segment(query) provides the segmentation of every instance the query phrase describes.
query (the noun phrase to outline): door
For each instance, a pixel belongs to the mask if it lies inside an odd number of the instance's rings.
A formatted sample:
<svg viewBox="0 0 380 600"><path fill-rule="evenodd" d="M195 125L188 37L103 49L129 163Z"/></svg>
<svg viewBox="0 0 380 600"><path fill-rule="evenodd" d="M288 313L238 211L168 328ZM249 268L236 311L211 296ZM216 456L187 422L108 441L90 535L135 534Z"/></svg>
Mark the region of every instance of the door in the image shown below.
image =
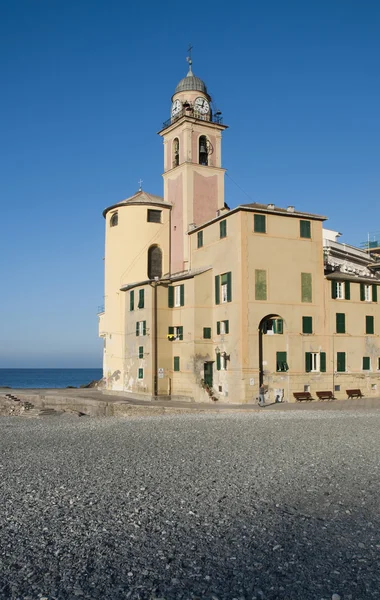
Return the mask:
<svg viewBox="0 0 380 600"><path fill-rule="evenodd" d="M205 362L204 365L204 380L205 384L211 388L213 385L213 362Z"/></svg>

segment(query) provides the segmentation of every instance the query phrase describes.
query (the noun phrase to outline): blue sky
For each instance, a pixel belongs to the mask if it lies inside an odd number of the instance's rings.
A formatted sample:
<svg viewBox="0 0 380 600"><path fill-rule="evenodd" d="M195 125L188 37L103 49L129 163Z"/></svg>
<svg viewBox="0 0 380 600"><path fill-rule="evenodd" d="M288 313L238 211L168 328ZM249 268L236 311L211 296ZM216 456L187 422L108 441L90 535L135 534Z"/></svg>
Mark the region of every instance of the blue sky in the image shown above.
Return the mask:
<svg viewBox="0 0 380 600"><path fill-rule="evenodd" d="M376 0L363 2L344 0L246 2L192 3L154 2L129 3L123 0L0 0L1 108L0 153L1 164L0 195L2 209L0 323L0 367L101 367L102 345L97 336L97 307L103 303L104 208L136 192L141 177L145 190L162 195L162 140L155 134L169 116L171 96L178 81L187 73L186 52L189 41L193 44L193 73L204 79L229 128L224 134L223 162L226 169L226 200L231 207L250 201L269 202L329 216L328 226L344 233L342 240L356 245L366 239L368 231L380 230L380 3Z"/></svg>

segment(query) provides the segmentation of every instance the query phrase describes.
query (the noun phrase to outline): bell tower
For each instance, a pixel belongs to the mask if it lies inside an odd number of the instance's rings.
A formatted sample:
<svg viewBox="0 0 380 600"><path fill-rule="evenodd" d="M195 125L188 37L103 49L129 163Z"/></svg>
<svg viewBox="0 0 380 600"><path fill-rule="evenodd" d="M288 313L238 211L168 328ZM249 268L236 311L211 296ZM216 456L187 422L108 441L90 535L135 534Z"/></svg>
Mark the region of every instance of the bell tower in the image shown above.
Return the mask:
<svg viewBox="0 0 380 600"><path fill-rule="evenodd" d="M220 111L213 114L211 106L211 98L204 82L193 74L192 69L191 55L188 59L189 70L186 76L179 82L172 97L171 116L163 125L163 129L158 133L163 137L164 147L164 200L172 204L171 229L171 274L189 269L189 253L187 232L193 224L197 226L215 217L218 209L224 208L224 170L221 165L221 147L222 131L228 127L223 125Z"/></svg>

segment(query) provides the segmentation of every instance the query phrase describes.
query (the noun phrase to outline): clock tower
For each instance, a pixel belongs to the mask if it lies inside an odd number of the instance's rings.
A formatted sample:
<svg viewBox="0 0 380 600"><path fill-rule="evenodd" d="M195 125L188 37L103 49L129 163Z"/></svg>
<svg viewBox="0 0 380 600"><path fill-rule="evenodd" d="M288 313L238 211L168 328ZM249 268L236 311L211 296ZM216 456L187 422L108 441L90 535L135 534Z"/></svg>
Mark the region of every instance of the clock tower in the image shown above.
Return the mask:
<svg viewBox="0 0 380 600"><path fill-rule="evenodd" d="M220 111L213 114L211 106L211 98L204 82L193 74L191 58L188 58L189 66L188 74L179 82L172 97L171 116L163 125L163 129L158 133L163 137L164 147L164 200L172 205L170 230L171 248L171 274L189 269L189 248L187 232L193 227L201 224L217 216L217 211L224 208L224 170L221 165L221 143L222 131L228 127L223 125Z"/></svg>

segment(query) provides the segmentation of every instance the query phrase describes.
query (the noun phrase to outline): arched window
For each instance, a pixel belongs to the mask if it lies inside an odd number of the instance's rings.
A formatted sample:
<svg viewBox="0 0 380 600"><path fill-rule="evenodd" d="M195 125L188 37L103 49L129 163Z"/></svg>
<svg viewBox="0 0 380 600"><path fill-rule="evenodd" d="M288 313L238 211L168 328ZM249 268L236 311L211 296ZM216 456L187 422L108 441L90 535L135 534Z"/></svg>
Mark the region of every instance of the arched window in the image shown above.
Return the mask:
<svg viewBox="0 0 380 600"><path fill-rule="evenodd" d="M149 248L148 253L148 279L154 279L155 277L162 278L162 252L159 246L155 245Z"/></svg>
<svg viewBox="0 0 380 600"><path fill-rule="evenodd" d="M173 141L173 167L175 167L179 165L179 139L177 138L176 137Z"/></svg>
<svg viewBox="0 0 380 600"><path fill-rule="evenodd" d="M199 164L207 166L208 164L208 155L207 140L206 136L200 136L199 141Z"/></svg>
<svg viewBox="0 0 380 600"><path fill-rule="evenodd" d="M113 227L118 225L118 212L116 211L111 215L110 222L110 227Z"/></svg>

